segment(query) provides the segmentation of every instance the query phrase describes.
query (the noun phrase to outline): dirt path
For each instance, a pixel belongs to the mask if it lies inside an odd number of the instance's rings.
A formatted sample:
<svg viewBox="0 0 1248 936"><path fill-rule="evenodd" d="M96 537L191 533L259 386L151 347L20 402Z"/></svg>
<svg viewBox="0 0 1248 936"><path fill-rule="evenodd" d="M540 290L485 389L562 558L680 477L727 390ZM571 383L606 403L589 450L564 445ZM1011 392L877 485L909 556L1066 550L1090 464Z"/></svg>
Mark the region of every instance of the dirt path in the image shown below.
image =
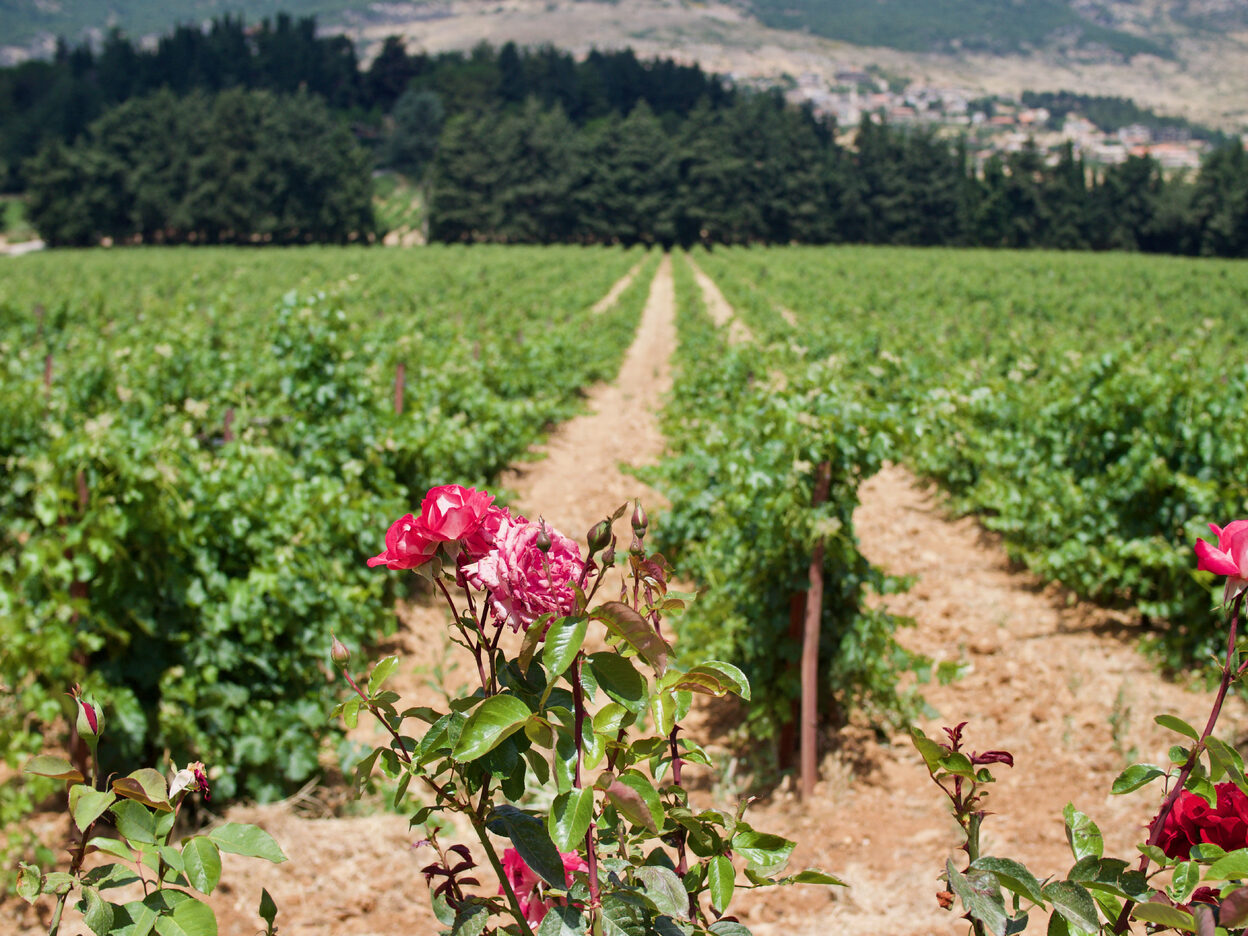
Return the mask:
<svg viewBox="0 0 1248 936"><path fill-rule="evenodd" d="M623 293L631 284L646 261L647 257L643 255L641 259L619 280L612 287L605 296L591 307L591 311L595 314L600 314L615 304Z"/></svg>
<svg viewBox="0 0 1248 936"><path fill-rule="evenodd" d="M728 340L730 344L741 344L753 341L753 334L736 313L732 306L727 301L713 280L686 254L686 259L694 273L695 279L700 289L707 313L718 327L728 329Z"/></svg>
<svg viewBox="0 0 1248 936"><path fill-rule="evenodd" d="M590 526L636 495L657 508L660 501L635 478L618 470L621 463L636 466L652 463L662 454L664 442L656 417L663 396L671 387L670 355L676 344L675 301L670 255L660 263L634 340L613 383L597 385L589 391L587 412L555 428L542 448L545 458L517 466L500 480L502 485L516 493L518 506L529 516L543 515L546 520L569 536L582 542Z"/></svg>
<svg viewBox="0 0 1248 936"><path fill-rule="evenodd" d="M1166 682L1137 647L1139 632L1129 617L1066 600L1063 592L1011 567L998 541L971 519L949 520L936 497L922 488L904 468L892 466L864 484L855 522L865 555L890 572L919 577L910 592L885 599L886 607L917 622L901 634L904 645L940 660L965 661L969 671L950 687L925 686L925 696L941 715L921 724L930 737L943 725L968 720L967 740L975 750L1006 749L1016 756L1016 768L993 768L998 781L985 825L985 853L1022 859L1039 876L1065 873L1073 862L1064 837L1062 810L1068 800L1090 815L1106 835L1106 854L1131 859L1158 802L1158 786L1122 798L1108 794L1115 775L1133 759L1166 764L1166 751L1176 737L1152 724L1152 715L1170 711L1200 726L1208 716L1213 694ZM845 751L825 758L818 803L801 805L782 793L759 812L800 842L796 857L843 875L853 886L830 899L807 888L766 900L748 921L758 934L964 934L967 926L936 906L937 875L959 839L939 794L905 736L897 733L888 746L852 738ZM1241 723L1246 707L1232 699L1222 717L1223 727Z"/></svg>

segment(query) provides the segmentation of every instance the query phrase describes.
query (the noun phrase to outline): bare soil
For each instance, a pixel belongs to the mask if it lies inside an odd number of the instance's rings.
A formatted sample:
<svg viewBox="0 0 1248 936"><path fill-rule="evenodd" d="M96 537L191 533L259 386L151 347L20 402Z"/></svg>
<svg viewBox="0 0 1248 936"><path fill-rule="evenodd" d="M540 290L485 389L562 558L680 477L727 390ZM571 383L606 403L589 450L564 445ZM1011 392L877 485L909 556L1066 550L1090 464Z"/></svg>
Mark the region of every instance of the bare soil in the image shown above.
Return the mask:
<svg viewBox="0 0 1248 936"><path fill-rule="evenodd" d="M1152 714L1170 712L1203 724L1212 696L1165 680L1136 648L1139 626L1133 619L1076 602L1011 566L998 542L971 519L951 519L903 467L892 466L864 484L855 521L864 552L888 572L917 577L909 592L881 599L889 609L916 622L900 634L905 645L936 659L966 663L966 673L950 686L926 685L925 697L941 714L921 725L929 735L964 719L974 749L1009 749L1017 757L1015 769L1000 767L985 829L985 852L1024 860L1038 876L1063 873L1071 865L1060 814L1068 800L1093 817L1106 834L1107 853L1130 858L1157 801L1155 789L1120 798L1107 794L1113 778L1132 758L1164 763L1171 737L1151 723ZM750 810L755 825L797 839L793 865L821 867L848 880L849 888L798 887L745 894L740 917L760 936L836 933L905 936L964 933L967 926L936 906L937 875L958 841L957 831L906 736L856 725L828 744L816 798L801 803L784 783ZM420 867L433 858L429 849L413 849L421 831L408 831L406 814L334 815L342 791L327 787L275 806L230 808L225 818L263 825L293 859L279 866L225 855L224 884L211 899L225 934L254 934L261 886L277 899L282 936L403 936L435 931ZM655 412L671 382L670 357L676 342L670 260L665 258L656 275L642 320L616 383L590 389L587 412L553 431L538 461L522 463L505 481L522 508L578 538L605 512L638 495L659 523L664 504L619 466L646 464L663 453ZM445 610L430 601L400 607L402 627L389 650L405 657L394 684L412 705L467 682L467 673L439 665L447 655ZM698 780L694 805L733 805L743 783L729 771ZM11 899L0 905L0 932L38 933L36 914ZM1232 699L1222 724L1242 724L1245 706ZM705 731L723 723L715 712L702 712L695 722ZM40 828L51 841L59 830L58 819L43 817ZM353 737L371 743L375 730L362 724ZM723 738L702 737L724 752Z"/></svg>

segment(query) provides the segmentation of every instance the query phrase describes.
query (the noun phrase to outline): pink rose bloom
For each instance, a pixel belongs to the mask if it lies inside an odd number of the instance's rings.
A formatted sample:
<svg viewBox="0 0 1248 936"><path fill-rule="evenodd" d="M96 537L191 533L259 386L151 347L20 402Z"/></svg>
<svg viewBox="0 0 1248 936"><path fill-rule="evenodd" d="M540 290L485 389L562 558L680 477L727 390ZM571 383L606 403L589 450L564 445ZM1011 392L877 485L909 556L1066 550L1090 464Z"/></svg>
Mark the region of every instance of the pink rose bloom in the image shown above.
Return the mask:
<svg viewBox="0 0 1248 936"><path fill-rule="evenodd" d="M566 903L564 899L549 898L542 900L540 892L541 878L530 869L515 849L506 848L502 857L504 872L516 895L520 909L530 926L538 926L552 907ZM573 872L588 871L588 864L575 852L560 854L565 870L565 886L571 888L573 881ZM504 894L503 888L500 883L499 894Z"/></svg>
<svg viewBox="0 0 1248 936"><path fill-rule="evenodd" d="M570 615L575 609L575 596L572 585L578 583L584 568L578 544L547 526L546 531L551 543L549 550L543 553L536 543L543 525L518 518L502 522L497 532L494 548L486 555L462 570L471 585L487 590L491 608L498 623L510 625L516 631L528 628L536 618L548 612L556 616Z"/></svg>
<svg viewBox="0 0 1248 936"><path fill-rule="evenodd" d="M384 564L392 570L417 568L432 559L442 543L458 542L470 560L480 559L493 548L498 531L503 524L513 520L507 509L493 506L494 495L458 485L444 485L430 489L423 500L419 519L409 513L394 523L387 533L385 551L367 561L370 567Z"/></svg>
<svg viewBox="0 0 1248 936"><path fill-rule="evenodd" d="M409 513L396 521L388 530L385 538L386 548L382 553L368 560L367 565L371 567L384 564L388 569L397 570L417 568L430 560L436 552L438 543L431 540L419 521Z"/></svg>
<svg viewBox="0 0 1248 936"><path fill-rule="evenodd" d="M1198 539L1195 548L1198 559L1198 569L1208 571L1227 576L1223 600L1228 602L1248 588L1248 520L1235 520L1222 529L1212 523L1209 527L1218 540L1216 548L1206 540Z"/></svg>
<svg viewBox="0 0 1248 936"><path fill-rule="evenodd" d="M435 487L429 490L421 504L421 523L431 539L441 542L458 541L472 536L480 528L494 500L494 496L486 492L451 484Z"/></svg>

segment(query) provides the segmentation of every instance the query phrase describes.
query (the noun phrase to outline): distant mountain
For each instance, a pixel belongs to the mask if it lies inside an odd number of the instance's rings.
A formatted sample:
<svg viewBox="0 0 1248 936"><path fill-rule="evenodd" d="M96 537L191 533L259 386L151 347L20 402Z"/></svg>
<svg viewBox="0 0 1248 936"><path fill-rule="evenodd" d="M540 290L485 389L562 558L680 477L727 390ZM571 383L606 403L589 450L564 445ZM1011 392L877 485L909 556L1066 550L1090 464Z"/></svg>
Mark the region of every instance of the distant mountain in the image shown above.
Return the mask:
<svg viewBox="0 0 1248 936"><path fill-rule="evenodd" d="M52 53L55 34L76 42L115 26L135 37L164 32L174 25L240 12L251 22L283 10L297 16L316 15L321 30L347 33L366 59L388 34L401 34L412 47L433 51L468 49L479 42L557 45L577 53L628 46L644 56L669 56L743 79L785 80L812 74L831 81L839 71L873 69L876 76L963 88L972 93L1018 95L1027 90L1124 97L1160 112L1235 131L1248 128L1248 0L0 0L0 63Z"/></svg>
<svg viewBox="0 0 1248 936"><path fill-rule="evenodd" d="M887 47L912 52L977 52L1006 55L1053 46L1097 49L1127 57L1143 53L1171 59L1173 51L1167 38L1133 34L1098 18L1097 4L1066 2L1062 0L851 0L750 0L750 7L763 24L779 29L802 30L859 45Z"/></svg>

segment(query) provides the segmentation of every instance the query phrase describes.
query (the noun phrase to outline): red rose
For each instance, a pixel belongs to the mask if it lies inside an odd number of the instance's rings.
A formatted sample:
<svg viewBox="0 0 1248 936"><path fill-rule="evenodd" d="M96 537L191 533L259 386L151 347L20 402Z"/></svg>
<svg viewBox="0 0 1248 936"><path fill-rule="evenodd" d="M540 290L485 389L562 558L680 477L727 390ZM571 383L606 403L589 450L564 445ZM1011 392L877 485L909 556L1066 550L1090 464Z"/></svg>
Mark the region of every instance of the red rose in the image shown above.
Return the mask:
<svg viewBox="0 0 1248 936"><path fill-rule="evenodd" d="M1192 846L1204 843L1216 845L1227 851L1248 847L1248 798L1234 783L1226 782L1216 785L1216 806L1212 807L1199 795L1186 790L1180 793L1167 817L1157 844L1169 857L1189 860Z"/></svg>
<svg viewBox="0 0 1248 936"><path fill-rule="evenodd" d="M409 513L397 521L387 530L385 550L377 556L369 559L367 565L371 567L384 564L389 569L396 570L417 568L430 560L436 551L438 543L430 538L419 521Z"/></svg>

